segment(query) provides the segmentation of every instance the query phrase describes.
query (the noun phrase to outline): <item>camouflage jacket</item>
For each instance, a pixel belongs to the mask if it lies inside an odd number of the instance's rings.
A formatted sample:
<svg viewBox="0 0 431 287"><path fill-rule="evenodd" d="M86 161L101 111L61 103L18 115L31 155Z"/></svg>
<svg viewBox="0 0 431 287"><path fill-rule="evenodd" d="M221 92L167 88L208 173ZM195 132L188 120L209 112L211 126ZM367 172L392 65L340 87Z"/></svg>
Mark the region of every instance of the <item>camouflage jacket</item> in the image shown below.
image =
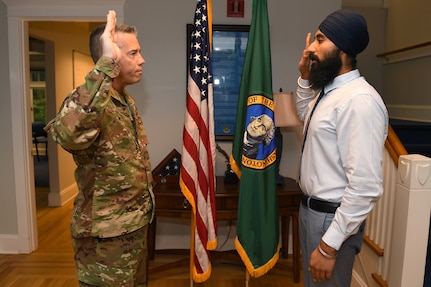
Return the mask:
<svg viewBox="0 0 431 287"><path fill-rule="evenodd" d="M134 100L128 93L121 94L112 88L112 79L119 75L119 66L111 59L102 57L86 77L86 82L74 90L65 99L58 114L48 124L46 128L50 133L55 141L72 154L77 165L75 176L79 191L75 201L71 224L71 232L73 237L112 237L131 232L137 230L150 222L154 212L154 196L152 192L152 178L150 162L147 147L148 142L142 121L137 111Z"/></svg>

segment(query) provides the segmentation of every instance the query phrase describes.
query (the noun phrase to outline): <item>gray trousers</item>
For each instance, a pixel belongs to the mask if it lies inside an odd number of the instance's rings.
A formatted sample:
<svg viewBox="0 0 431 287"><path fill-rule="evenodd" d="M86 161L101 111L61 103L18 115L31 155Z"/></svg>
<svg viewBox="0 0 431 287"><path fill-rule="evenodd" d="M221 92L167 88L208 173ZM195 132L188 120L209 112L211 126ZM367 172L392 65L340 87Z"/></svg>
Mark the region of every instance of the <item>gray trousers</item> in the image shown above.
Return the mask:
<svg viewBox="0 0 431 287"><path fill-rule="evenodd" d="M334 217L334 214L318 212L305 207L301 204L299 213L300 244L302 255L302 260L304 275L304 287L349 287L351 282L353 265L357 253L359 253L362 243L364 226L364 222L361 226L357 234L350 236L343 244L338 252L334 270L331 279L323 282L313 282L311 274L308 270L311 253L315 250L327 229L328 229Z"/></svg>

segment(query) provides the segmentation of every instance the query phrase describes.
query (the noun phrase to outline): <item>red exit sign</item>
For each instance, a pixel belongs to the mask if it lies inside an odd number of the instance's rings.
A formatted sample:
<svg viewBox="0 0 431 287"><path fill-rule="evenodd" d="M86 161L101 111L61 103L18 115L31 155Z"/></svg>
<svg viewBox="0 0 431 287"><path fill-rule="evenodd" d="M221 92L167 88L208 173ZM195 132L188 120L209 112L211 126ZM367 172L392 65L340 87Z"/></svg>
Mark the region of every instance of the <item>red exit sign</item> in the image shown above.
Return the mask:
<svg viewBox="0 0 431 287"><path fill-rule="evenodd" d="M244 0L227 0L227 17L244 17Z"/></svg>

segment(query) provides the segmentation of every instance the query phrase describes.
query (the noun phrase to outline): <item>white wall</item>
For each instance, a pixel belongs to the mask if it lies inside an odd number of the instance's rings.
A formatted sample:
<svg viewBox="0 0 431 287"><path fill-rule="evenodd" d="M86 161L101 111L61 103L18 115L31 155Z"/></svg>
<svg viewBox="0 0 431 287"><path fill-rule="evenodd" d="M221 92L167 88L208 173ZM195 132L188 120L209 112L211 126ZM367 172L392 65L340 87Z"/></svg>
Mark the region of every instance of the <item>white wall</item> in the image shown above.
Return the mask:
<svg viewBox="0 0 431 287"><path fill-rule="evenodd" d="M186 24L192 22L196 1L192 0L172 0L168 1L150 0L127 0L125 4L123 21L138 26L140 40L146 60L143 81L128 90L135 96L150 139L150 154L154 167L174 148L181 152L182 140L182 129L185 106L186 86ZM297 64L303 48L306 33L315 31L318 25L328 13L341 7L341 0L328 0L323 2L315 0L291 1L274 1L268 0L271 31L271 37L273 76L274 89L282 88L287 91L296 89ZM12 130L13 122L21 121L22 114L26 108L13 105L11 110L2 106L2 116L6 117L1 123L3 132L2 139L2 167L5 171L0 174L4 189L0 196L0 213L6 212L7 216L1 217L11 219L6 223L0 224L0 248L4 234L13 234L17 232L16 219L21 212L14 208L15 193L21 195L16 197L22 199L23 190L14 187L15 177L23 172L17 169L12 173L9 168L13 166L15 158L26 157L20 153L27 148L13 145L9 135L18 135L17 139L24 139L30 135L28 131ZM101 8L107 6L95 0L90 4L85 1L71 1L70 9L55 9L56 5L67 5L66 1L45 0L39 1L22 0L16 1L2 0L10 6L22 1L24 6L16 6L7 13L15 15L7 18L4 3L0 7L0 14L2 23L12 18L14 32L20 29L19 19L13 18L22 10L34 16L30 17L44 20L57 19L57 16L65 16L67 21L77 10L77 4L83 13L79 13L78 19L87 21L91 19L100 20ZM300 129L284 129L285 145L281 174L293 177L296 175ZM213 0L214 24L251 24L251 1L246 1L245 18L227 18L225 9L226 1ZM169 242L178 233L188 238L188 223L169 223L160 225L158 231L172 236L166 236L164 245L162 239L157 243L157 247L172 247ZM14 73L10 75L6 72L0 79L4 98L2 102L7 104L17 93L14 87L13 94L8 100L8 88L20 83L21 75ZM8 42L1 40L0 53L4 63L8 63ZM222 174L225 169L224 158L218 156L217 173ZM9 43L19 43L19 35L9 36ZM28 169L28 163L19 162L19 168ZM228 152L230 148L229 142L221 144ZM23 182L23 188L28 188L33 182ZM2 30L6 33L5 25L1 25ZM112 2L113 7L119 4Z"/></svg>
<svg viewBox="0 0 431 287"><path fill-rule="evenodd" d="M0 218L3 218L0 222L0 234L13 234L17 233L17 223L15 193L15 186L13 181L14 173L14 167L13 156L11 151L13 146L12 141L12 130L11 126L12 116L11 109L10 86L9 82L10 78L9 72L8 49L8 41L5 39L8 32L7 28L6 7L1 1L0 3L0 34L3 35L3 39L0 43L0 62L2 63L2 67L0 70L0 85L2 89L0 96L1 103L0 108L0 129L2 133L0 140L0 182L2 182L2 188L0 194Z"/></svg>
<svg viewBox="0 0 431 287"><path fill-rule="evenodd" d="M146 1L132 0L126 2L125 17L127 22L137 26L139 30L139 36L145 60L143 82L128 88L137 99L138 106L143 118L150 141L149 149L154 167L175 147L181 154L183 121L186 95L186 24L193 21L196 0L171 1L169 9L166 9L166 1ZM297 75L297 64L305 43L305 36L307 32L314 32L318 25L327 14L342 6L339 0L326 1L322 4L318 1L309 0L300 2L284 1L268 1L271 35L272 60L273 72L273 89L283 88L284 91L295 90ZM213 24L250 24L251 18L251 1L245 1L245 18L226 18L226 1L213 1ZM296 150L291 156L287 154L292 147L296 147L297 135L293 132L286 131L286 154L285 161L297 161ZM296 172L296 163L291 167L287 164L283 164L282 169L284 175L295 176ZM217 173L222 174L226 167L221 154L217 159ZM230 144L220 143L224 149L230 152Z"/></svg>
<svg viewBox="0 0 431 287"><path fill-rule="evenodd" d="M186 23L192 23L196 0L171 1L167 10L165 1L148 1L132 0L126 2L125 21L138 27L143 56L145 60L143 82L128 88L136 98L150 141L149 150L154 167L174 148L182 153L182 133L186 94ZM341 7L341 1L335 0L322 2L313 0L299 1L269 1L268 6L270 23L273 77L273 87L277 90L282 87L284 91L295 91L298 74L297 65L305 44L305 36L307 32L315 32L319 23L331 12ZM156 248L187 248L189 244L189 221L160 218L158 222ZM295 178L297 171L297 164L302 127L283 129L284 143L284 152L281 165L281 174ZM213 24L251 24L251 1L245 1L245 18L226 18L226 1L213 0ZM229 228L227 222L219 222L219 246L226 238ZM217 158L217 175L223 174L226 168L224 158L219 154ZM233 238L237 234L233 226L228 242L223 249L233 249ZM230 153L231 143L219 142L223 149Z"/></svg>
<svg viewBox="0 0 431 287"><path fill-rule="evenodd" d="M395 57L390 57L388 64L384 59L380 59L384 64L384 79L383 86L390 116L394 118L420 121L431 122L431 99L429 90L426 83L429 82L431 71L431 44L423 48L412 50L408 52L396 54ZM431 2L427 0L401 1L390 0L388 9L386 39L385 51L392 51L427 42L431 40ZM398 61L396 58L403 59Z"/></svg>

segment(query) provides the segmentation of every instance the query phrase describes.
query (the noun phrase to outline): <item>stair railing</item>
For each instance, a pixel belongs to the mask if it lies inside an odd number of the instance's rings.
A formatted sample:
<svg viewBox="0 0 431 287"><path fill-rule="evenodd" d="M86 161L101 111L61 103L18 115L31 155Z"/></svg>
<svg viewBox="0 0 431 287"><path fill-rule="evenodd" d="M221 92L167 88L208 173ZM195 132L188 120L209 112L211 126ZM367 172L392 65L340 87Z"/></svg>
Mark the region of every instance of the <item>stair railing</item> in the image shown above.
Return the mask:
<svg viewBox="0 0 431 287"><path fill-rule="evenodd" d="M376 254L379 261L377 265L379 270L371 270L371 273L366 274L365 282L374 279L381 286L385 286L388 272L389 260L389 256L385 256L385 250L388 250L391 244L391 240L394 199L394 191L396 187L396 178L398 166L398 160L400 155L408 154L406 150L391 126L389 126L387 138L385 144L385 153L383 165L384 178L383 183L384 191L382 196L367 219L364 235L364 243Z"/></svg>
<svg viewBox="0 0 431 287"><path fill-rule="evenodd" d="M384 193L368 217L364 237L364 249L368 250L357 255L360 267L355 268L354 277L357 285L390 287L401 286L422 286L425 263L425 257L427 244L431 201L426 198L431 198L430 172L431 174L431 159L420 155L409 155L390 125L385 146L385 155L383 164L384 176L383 182ZM421 238L421 245L417 246L416 240L410 241L416 237ZM418 216L422 219L412 222L410 218L417 218ZM420 198L425 200L425 204L420 204ZM415 206L410 205L415 201L419 201ZM408 231L415 230L415 235ZM415 224L420 223L419 229ZM417 271L412 274L412 269ZM415 257L410 256L415 253Z"/></svg>

